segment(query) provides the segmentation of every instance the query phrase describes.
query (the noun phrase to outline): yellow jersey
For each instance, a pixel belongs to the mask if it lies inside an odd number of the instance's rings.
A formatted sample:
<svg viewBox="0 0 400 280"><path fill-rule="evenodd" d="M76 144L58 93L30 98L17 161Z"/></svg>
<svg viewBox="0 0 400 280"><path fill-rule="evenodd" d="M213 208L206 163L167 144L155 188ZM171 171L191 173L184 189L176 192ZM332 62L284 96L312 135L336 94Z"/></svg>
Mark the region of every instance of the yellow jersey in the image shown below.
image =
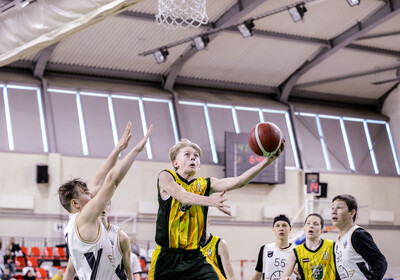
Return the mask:
<svg viewBox="0 0 400 280"><path fill-rule="evenodd" d="M321 243L319 247L315 250L311 250L306 247L305 243L295 248L294 247L294 251L299 268L299 272L303 280L332 280L336 278L335 260L334 253L334 242L331 240L327 240L321 239Z"/></svg>
<svg viewBox="0 0 400 280"><path fill-rule="evenodd" d="M209 260L219 271L225 278L226 276L223 268L222 261L218 253L218 247L219 243L221 240L221 238L214 236L210 234L210 237L207 243L203 246L200 249L204 256L206 256Z"/></svg>
<svg viewBox="0 0 400 280"><path fill-rule="evenodd" d="M158 190L158 198L159 206L156 225L156 243L161 246L168 248L189 250L194 249L199 249L200 245L204 243L205 239L206 224L208 207L193 205L185 205L171 196L166 199L161 198L160 192ZM186 190L188 192L203 196L208 196L210 192L210 180L202 177L192 179L191 181L187 181L174 171L168 170L164 170L172 175L176 183Z"/></svg>

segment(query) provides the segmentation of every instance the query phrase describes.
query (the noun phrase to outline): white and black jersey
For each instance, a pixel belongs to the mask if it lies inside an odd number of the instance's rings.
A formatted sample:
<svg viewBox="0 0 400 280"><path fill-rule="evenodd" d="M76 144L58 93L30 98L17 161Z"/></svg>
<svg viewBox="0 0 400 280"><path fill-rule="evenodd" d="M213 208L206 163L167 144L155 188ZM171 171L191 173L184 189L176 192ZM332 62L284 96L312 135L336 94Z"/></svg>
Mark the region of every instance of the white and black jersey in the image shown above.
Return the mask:
<svg viewBox="0 0 400 280"><path fill-rule="evenodd" d="M65 229L64 233L66 240L71 261L75 269L78 278L81 280L109 279L113 279L116 267L115 268L113 253L111 243L106 230L102 223L98 221L98 233L97 238L93 241L86 241L80 236L79 229L76 224L76 219L79 213L70 215L70 219Z"/></svg>
<svg viewBox="0 0 400 280"><path fill-rule="evenodd" d="M387 269L387 262L385 258L378 248L370 234L362 228L356 225L355 225L347 231L344 235L340 237L336 243L335 248L336 263L337 271L341 280L362 280L366 279L371 280L382 280Z"/></svg>
<svg viewBox="0 0 400 280"><path fill-rule="evenodd" d="M262 273L262 279L267 280L280 280L283 275L284 269L286 265L287 260L294 246L293 244L289 244L289 246L283 249L278 248L275 243L269 243L261 247L259 252L257 264L255 270ZM296 279L295 274L292 274L292 279Z"/></svg>
<svg viewBox="0 0 400 280"><path fill-rule="evenodd" d="M120 228L117 226L109 223L107 227L107 231L112 247L115 265L116 266L114 278L112 279L119 280L126 280L127 278L126 274L125 269L122 262L123 256L122 250L120 246Z"/></svg>

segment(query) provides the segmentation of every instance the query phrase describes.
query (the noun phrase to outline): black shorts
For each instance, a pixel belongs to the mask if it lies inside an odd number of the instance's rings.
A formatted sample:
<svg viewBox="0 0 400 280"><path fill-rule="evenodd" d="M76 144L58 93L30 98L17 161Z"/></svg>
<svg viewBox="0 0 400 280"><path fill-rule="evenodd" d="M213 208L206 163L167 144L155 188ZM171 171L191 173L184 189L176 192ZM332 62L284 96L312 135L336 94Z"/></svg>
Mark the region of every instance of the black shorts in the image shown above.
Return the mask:
<svg viewBox="0 0 400 280"><path fill-rule="evenodd" d="M171 280L195 280L216 280L225 279L214 267L201 252L200 250L183 250L171 249L157 246L157 249L153 252L150 271L149 272L149 280L164 280L162 279Z"/></svg>

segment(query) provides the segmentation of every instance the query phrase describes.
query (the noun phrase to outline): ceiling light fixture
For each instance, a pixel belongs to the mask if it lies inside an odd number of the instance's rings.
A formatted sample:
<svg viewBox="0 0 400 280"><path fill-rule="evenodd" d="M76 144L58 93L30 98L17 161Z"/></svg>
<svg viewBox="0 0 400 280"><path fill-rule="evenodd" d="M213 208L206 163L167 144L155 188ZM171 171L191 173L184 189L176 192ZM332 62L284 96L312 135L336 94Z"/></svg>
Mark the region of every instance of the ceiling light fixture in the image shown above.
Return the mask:
<svg viewBox="0 0 400 280"><path fill-rule="evenodd" d="M156 61L158 64L165 63L168 55L169 55L167 48L161 48L155 52L154 53L154 57Z"/></svg>
<svg viewBox="0 0 400 280"><path fill-rule="evenodd" d="M244 23L237 26L238 29L244 38L245 38L249 37L253 35L253 29L255 25L254 26L253 20L251 20L244 22Z"/></svg>
<svg viewBox="0 0 400 280"><path fill-rule="evenodd" d="M307 10L304 4L305 3L300 3L302 4L298 4L294 7L288 9L289 13L290 14L292 18L295 23L302 20L304 17L305 12L307 12ZM351 0L347 0L349 1Z"/></svg>
<svg viewBox="0 0 400 280"><path fill-rule="evenodd" d="M360 0L347 0L348 4L352 7L356 5L359 5L360 4Z"/></svg>
<svg viewBox="0 0 400 280"><path fill-rule="evenodd" d="M208 36L201 36L197 37L193 40L196 48L198 50L202 50L206 48L209 42L210 41Z"/></svg>

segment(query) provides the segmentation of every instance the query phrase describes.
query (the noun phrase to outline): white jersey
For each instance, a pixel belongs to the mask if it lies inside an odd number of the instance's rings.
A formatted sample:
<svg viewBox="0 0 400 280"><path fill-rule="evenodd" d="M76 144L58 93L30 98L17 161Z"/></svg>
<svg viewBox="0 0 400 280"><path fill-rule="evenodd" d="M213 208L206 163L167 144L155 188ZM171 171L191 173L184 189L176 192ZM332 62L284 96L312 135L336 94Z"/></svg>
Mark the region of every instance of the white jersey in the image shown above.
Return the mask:
<svg viewBox="0 0 400 280"><path fill-rule="evenodd" d="M137 254L131 253L131 265L133 274L139 273L142 272L141 265L140 261L136 255Z"/></svg>
<svg viewBox="0 0 400 280"><path fill-rule="evenodd" d="M125 271L122 263L123 255L122 250L120 246L120 242L119 235L120 228L117 226L109 223L107 227L107 231L109 239L110 239L113 251L114 261L116 267L115 274L113 279L119 280L123 280L127 279Z"/></svg>
<svg viewBox="0 0 400 280"><path fill-rule="evenodd" d="M354 249L351 242L351 238L354 231L360 226L354 225L341 237L337 240L335 247L336 265L338 274L342 280L363 280L367 279L364 275L359 268L357 264L364 263L368 269L368 264Z"/></svg>
<svg viewBox="0 0 400 280"><path fill-rule="evenodd" d="M70 219L64 231L64 235L66 239L71 261L75 269L77 275L80 280L112 279L116 268L114 262L113 253L111 243L106 230L102 223L99 221L98 235L95 241L92 242L83 240L80 235L76 223L76 218L79 213L70 215Z"/></svg>
<svg viewBox="0 0 400 280"><path fill-rule="evenodd" d="M277 247L275 243L270 243L265 245L264 249L263 258L263 279L268 280L279 280L282 278L284 269L286 265L288 259L291 252L294 247L293 243L287 249L281 249ZM292 274L292 279L296 279L295 274Z"/></svg>

